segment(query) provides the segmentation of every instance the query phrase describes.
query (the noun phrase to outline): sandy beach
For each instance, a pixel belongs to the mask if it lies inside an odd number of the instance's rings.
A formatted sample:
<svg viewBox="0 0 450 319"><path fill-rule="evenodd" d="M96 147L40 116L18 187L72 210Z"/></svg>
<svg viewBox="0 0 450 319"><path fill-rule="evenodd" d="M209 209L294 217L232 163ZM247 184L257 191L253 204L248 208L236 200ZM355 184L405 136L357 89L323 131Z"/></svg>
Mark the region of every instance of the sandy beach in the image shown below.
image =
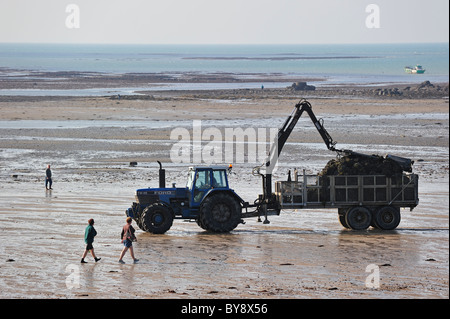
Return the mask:
<svg viewBox="0 0 450 319"><path fill-rule="evenodd" d="M373 93L376 88L347 87L317 89L312 92L286 89L185 91L154 91L132 96L56 97L0 97L0 212L1 225L0 270L0 298L6 298L270 298L337 298L342 299L365 298L449 298L449 110L448 97L378 96ZM280 216L272 216L268 225L249 219L229 234L213 234L205 232L193 221L177 220L165 235L153 235L138 229L135 250L139 263L133 264L127 254L124 266L117 262L121 250L120 231L125 222L125 211L133 202L136 188L158 187L158 160L162 161L167 173L167 185L185 186L188 163L172 163L169 153L176 140L170 138L172 130L182 127L192 132L194 120L201 120L202 128L278 128L302 96L308 98L317 117L323 118L328 131L339 146L371 154L394 154L414 159L414 172L420 175L419 204L413 211L402 210L402 221L395 231L381 231L371 228L363 232L346 230L339 223L336 209L283 211ZM306 115L299 122L283 151L274 180L286 179L288 170L296 168L315 175L335 154L328 151ZM250 173L257 162L234 163L230 184L247 201L253 201L261 191L261 180ZM86 265L79 264L84 248L83 235L89 218L94 218L98 234L94 241L95 253L103 259L96 263L88 254ZM54 177L53 191L45 191L44 182L46 165L51 163ZM367 283L375 267L379 272L379 286L371 287ZM29 83L9 83L7 88L29 88ZM132 161L139 163L133 167L128 164ZM90 86L84 83L73 88Z"/></svg>

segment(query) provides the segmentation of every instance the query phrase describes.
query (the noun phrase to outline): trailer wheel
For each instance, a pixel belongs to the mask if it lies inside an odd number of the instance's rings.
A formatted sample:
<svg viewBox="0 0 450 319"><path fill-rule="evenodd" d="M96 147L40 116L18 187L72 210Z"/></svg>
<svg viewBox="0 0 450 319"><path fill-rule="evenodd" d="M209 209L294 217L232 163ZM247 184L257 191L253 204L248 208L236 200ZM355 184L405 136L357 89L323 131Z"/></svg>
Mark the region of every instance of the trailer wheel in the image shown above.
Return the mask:
<svg viewBox="0 0 450 319"><path fill-rule="evenodd" d="M347 223L345 219L346 217L346 212L349 210L346 208L340 208L339 207L338 212L339 221L343 227L348 229L350 228Z"/></svg>
<svg viewBox="0 0 450 319"><path fill-rule="evenodd" d="M155 203L148 206L143 210L142 223L146 231L155 234L162 234L169 230L173 223L173 215L167 207L160 203Z"/></svg>
<svg viewBox="0 0 450 319"><path fill-rule="evenodd" d="M357 206L359 207L354 207L348 210L346 214L345 215L345 220L350 229L357 230L362 230L366 229L370 226L372 217L371 214L370 210L364 207L361 207Z"/></svg>
<svg viewBox="0 0 450 319"><path fill-rule="evenodd" d="M214 232L227 232L231 231L237 227L241 220L241 207L239 202L232 195L225 193L217 193L209 196L205 199L200 208L198 224L201 227L206 230Z"/></svg>
<svg viewBox="0 0 450 319"><path fill-rule="evenodd" d="M383 230L392 230L396 228L399 224L401 219L400 210L398 207L389 206L385 206L380 209L380 210L376 212L375 217L375 222L377 227Z"/></svg>

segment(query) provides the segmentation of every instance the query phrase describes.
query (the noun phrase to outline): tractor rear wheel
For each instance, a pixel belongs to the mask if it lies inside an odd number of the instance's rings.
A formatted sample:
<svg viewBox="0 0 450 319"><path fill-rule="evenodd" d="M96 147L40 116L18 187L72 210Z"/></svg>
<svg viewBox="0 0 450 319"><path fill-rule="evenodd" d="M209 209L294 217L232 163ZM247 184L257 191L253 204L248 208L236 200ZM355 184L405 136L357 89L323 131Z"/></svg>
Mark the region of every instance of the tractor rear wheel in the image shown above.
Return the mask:
<svg viewBox="0 0 450 319"><path fill-rule="evenodd" d="M208 196L200 206L199 219L197 222L199 226L206 230L214 232L229 232L236 228L241 221L241 206L237 199L230 194L226 193L216 193Z"/></svg>
<svg viewBox="0 0 450 319"><path fill-rule="evenodd" d="M164 205L160 203L155 203L150 205L143 210L142 223L146 231L155 234L162 234L169 230L172 226L174 217L172 213L169 208Z"/></svg>
<svg viewBox="0 0 450 319"><path fill-rule="evenodd" d="M196 220L198 226L205 230L207 230L205 226L203 225L202 220L200 217L200 215Z"/></svg>

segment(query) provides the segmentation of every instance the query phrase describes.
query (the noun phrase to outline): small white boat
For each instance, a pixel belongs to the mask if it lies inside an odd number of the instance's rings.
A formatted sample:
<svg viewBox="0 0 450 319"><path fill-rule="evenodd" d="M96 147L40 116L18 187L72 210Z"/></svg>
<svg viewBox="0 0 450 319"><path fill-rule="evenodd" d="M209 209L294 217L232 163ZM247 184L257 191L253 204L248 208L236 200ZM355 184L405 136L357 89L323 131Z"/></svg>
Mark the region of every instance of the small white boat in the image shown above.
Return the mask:
<svg viewBox="0 0 450 319"><path fill-rule="evenodd" d="M415 67L407 66L404 69L406 73L411 74L423 74L425 71L421 65L416 65Z"/></svg>

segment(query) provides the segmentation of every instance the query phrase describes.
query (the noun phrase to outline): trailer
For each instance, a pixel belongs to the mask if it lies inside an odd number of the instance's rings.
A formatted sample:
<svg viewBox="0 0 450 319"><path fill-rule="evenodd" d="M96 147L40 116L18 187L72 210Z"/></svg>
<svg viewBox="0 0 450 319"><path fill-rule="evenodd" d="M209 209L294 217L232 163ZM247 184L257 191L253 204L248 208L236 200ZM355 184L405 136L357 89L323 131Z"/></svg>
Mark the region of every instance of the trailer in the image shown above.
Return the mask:
<svg viewBox="0 0 450 319"><path fill-rule="evenodd" d="M418 174L404 173L400 175L389 176L383 175L332 175L328 176L310 175L304 175L295 176L293 181L279 181L275 183L275 189L276 201L281 209L310 209L333 208L338 210L339 220L343 227L358 230L366 229L370 226L385 230L391 230L396 228L400 222L400 208L407 208L411 210L419 204L418 190Z"/></svg>

